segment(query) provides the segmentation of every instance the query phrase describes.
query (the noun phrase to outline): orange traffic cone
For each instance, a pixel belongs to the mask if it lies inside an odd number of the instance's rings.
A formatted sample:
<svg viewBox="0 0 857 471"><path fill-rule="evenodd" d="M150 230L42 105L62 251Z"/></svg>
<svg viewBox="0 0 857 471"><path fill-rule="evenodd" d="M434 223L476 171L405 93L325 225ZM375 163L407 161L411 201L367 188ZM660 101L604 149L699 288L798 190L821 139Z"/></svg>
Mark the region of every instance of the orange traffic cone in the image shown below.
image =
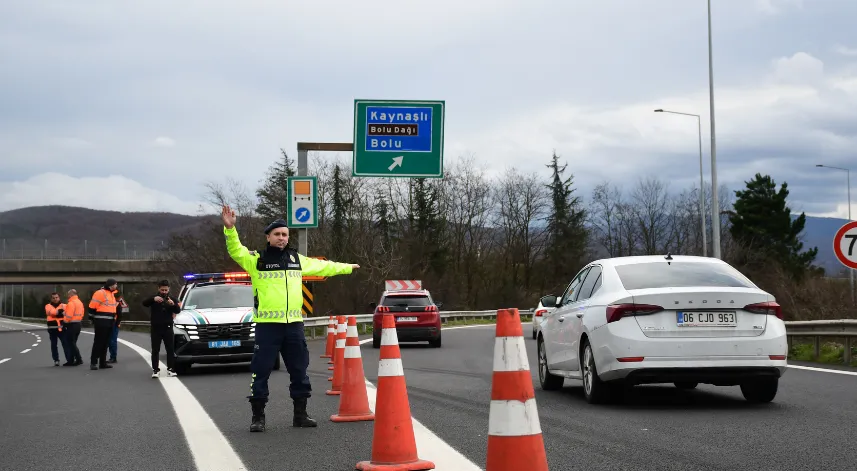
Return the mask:
<svg viewBox="0 0 857 471"><path fill-rule="evenodd" d="M327 358L332 359L334 348L335 340L335 323L334 316L329 316L329 321L327 331L325 353L320 356L320 358ZM332 363L332 360L331 361L328 363Z"/></svg>
<svg viewBox="0 0 857 471"><path fill-rule="evenodd" d="M326 395L340 395L341 393L342 382L344 373L344 352L346 331L345 316L338 316L338 321L339 321L336 338L334 353L334 371L333 376L329 379L332 383L331 389L326 391Z"/></svg>
<svg viewBox="0 0 857 471"><path fill-rule="evenodd" d="M371 460L356 463L356 470L369 471L383 470L392 471L419 471L435 469L435 465L432 461L423 460L418 457L405 380L398 343L394 317L389 314L383 314L376 404L376 417L374 425Z"/></svg>
<svg viewBox="0 0 857 471"><path fill-rule="evenodd" d="M335 422L349 422L374 420L374 415L369 407L368 398L357 329L356 316L349 316L347 325L346 342L343 357L344 368L342 390L340 397L339 410L338 414L332 415L331 420Z"/></svg>
<svg viewBox="0 0 857 471"><path fill-rule="evenodd" d="M498 310L495 339L491 400L489 414L487 462L486 471L516 471L525 469L529 471L547 471L548 467L525 345L518 308Z"/></svg>
<svg viewBox="0 0 857 471"><path fill-rule="evenodd" d="M337 345L336 340L340 338L339 335L341 330L343 342L344 341L346 329L346 320L345 316L336 316L334 327L334 343L333 352L331 357L328 362L329 365L328 370L333 371L335 368L336 347ZM328 381L332 381L334 376L328 377Z"/></svg>

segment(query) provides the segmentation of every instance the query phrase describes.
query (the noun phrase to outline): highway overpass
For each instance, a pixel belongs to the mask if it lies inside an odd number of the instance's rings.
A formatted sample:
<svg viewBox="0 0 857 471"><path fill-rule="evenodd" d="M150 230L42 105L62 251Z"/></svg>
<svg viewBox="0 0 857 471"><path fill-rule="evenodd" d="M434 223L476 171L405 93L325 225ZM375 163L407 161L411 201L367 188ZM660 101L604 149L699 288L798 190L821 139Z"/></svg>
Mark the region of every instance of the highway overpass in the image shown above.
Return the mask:
<svg viewBox="0 0 857 471"><path fill-rule="evenodd" d="M149 260L115 260L71 259L43 260L23 259L15 260L5 259L0 261L0 284L20 285L25 284L69 284L102 283L109 278L114 278L120 283L144 283L168 277L172 274L165 269L164 262Z"/></svg>

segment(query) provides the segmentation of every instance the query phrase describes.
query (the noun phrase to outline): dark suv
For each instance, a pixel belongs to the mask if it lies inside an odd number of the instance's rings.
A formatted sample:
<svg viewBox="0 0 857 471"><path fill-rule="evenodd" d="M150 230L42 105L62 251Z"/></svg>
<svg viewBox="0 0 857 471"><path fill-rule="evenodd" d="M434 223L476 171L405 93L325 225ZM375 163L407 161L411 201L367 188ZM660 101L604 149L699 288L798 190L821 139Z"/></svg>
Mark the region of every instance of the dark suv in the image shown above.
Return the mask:
<svg viewBox="0 0 857 471"><path fill-rule="evenodd" d="M441 320L438 308L443 305L433 301L427 289L414 290L384 291L379 304L371 303L374 309L373 322L373 348L380 348L381 342L382 318L383 314L392 314L395 318L398 341L409 342L428 341L431 346L437 348L441 347Z"/></svg>

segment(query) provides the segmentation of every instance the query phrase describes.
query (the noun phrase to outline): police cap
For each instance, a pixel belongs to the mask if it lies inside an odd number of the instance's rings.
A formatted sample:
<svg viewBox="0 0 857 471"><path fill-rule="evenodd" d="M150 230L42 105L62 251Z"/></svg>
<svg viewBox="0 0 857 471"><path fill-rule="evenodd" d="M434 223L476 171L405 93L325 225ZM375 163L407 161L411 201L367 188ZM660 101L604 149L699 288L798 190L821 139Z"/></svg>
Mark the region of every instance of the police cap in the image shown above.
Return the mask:
<svg viewBox="0 0 857 471"><path fill-rule="evenodd" d="M284 227L287 228L288 226L285 220L281 219L277 219L271 223L265 228L264 232L266 235L270 233L273 229Z"/></svg>

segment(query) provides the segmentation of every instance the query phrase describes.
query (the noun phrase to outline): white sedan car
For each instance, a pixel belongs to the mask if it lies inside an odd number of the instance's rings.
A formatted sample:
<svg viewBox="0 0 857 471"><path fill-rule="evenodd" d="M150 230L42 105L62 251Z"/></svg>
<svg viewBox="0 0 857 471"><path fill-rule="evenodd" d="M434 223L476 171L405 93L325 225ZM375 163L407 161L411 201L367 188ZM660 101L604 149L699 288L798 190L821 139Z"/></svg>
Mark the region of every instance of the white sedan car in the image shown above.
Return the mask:
<svg viewBox="0 0 857 471"><path fill-rule="evenodd" d="M546 296L541 298L539 302L534 311L534 314L532 318L532 338L536 339L540 330L541 325L546 317L546 314L554 308L546 308L543 304L543 300L546 298L551 298L555 301L556 296Z"/></svg>
<svg viewBox="0 0 857 471"><path fill-rule="evenodd" d="M702 383L724 386L739 385L746 400L753 402L771 402L776 395L780 376L786 372L787 338L781 309L772 295L762 290L732 266L718 259L668 255L662 256L621 257L599 260L588 264L571 281L562 296L541 298L545 307L552 308L541 325L537 341L540 386L547 391L561 388L565 378L582 379L587 402L600 403L618 396L626 386L656 383L674 383L678 388L691 389Z"/></svg>

